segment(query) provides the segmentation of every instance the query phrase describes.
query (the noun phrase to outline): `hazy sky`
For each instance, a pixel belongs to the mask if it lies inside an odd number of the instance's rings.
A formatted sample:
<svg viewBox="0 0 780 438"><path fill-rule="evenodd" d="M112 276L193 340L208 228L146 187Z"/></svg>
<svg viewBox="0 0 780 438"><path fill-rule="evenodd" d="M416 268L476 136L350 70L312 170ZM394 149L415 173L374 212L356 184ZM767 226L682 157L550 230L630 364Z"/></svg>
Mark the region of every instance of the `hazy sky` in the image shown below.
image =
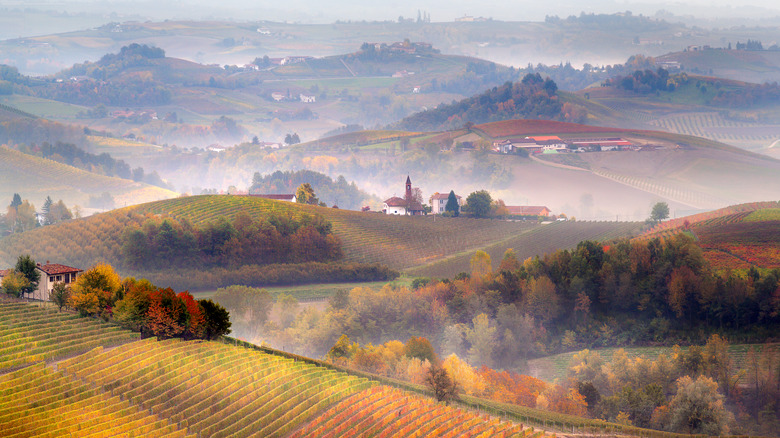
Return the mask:
<svg viewBox="0 0 780 438"><path fill-rule="evenodd" d="M394 20L400 16L416 18L418 9L430 13L432 21L449 21L465 15L480 16L503 20L536 21L543 20L546 14L562 16L577 15L581 12L611 13L630 10L635 14L653 15L660 9L669 11L676 15L692 15L702 18L727 18L742 17L763 18L780 16L780 4L775 0L746 0L744 4L739 4L732 0L696 0L660 2L650 2L642 0L597 0L586 2L567 0L554 2L493 0L474 1L470 0L387 0L383 1L349 0L288 0L283 2L264 0L136 0L132 1L110 0L0 0L0 7L36 8L46 10L66 11L70 13L92 12L102 14L116 13L120 16L132 16L154 20L167 18L256 20L265 19L276 21L297 21L309 23L328 23L338 20Z"/></svg>

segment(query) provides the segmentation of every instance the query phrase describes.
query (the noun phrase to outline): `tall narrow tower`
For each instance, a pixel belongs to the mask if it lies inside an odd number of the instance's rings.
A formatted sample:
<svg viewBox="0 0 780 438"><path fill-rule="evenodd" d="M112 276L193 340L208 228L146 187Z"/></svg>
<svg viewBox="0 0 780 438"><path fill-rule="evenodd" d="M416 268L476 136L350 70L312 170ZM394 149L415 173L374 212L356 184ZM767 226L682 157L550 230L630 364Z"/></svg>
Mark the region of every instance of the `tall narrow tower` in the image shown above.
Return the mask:
<svg viewBox="0 0 780 438"><path fill-rule="evenodd" d="M407 178L405 186L405 197L408 201L412 199L412 184L409 176L407 176Z"/></svg>

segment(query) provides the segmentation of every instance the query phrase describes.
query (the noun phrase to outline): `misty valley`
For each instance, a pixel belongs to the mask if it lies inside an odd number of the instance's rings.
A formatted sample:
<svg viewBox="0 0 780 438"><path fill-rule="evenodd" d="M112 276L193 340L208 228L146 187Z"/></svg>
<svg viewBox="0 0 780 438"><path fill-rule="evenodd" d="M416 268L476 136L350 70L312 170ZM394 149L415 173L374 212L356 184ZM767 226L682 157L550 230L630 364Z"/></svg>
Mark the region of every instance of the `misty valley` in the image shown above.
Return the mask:
<svg viewBox="0 0 780 438"><path fill-rule="evenodd" d="M337 1L325 9L307 0L273 6L229 0L219 7L199 0L141 2L60 1L0 4L0 436L311 437L524 437L629 436L658 438L704 436L780 436L780 10L773 4L644 4L476 5L435 0L373 7Z"/></svg>

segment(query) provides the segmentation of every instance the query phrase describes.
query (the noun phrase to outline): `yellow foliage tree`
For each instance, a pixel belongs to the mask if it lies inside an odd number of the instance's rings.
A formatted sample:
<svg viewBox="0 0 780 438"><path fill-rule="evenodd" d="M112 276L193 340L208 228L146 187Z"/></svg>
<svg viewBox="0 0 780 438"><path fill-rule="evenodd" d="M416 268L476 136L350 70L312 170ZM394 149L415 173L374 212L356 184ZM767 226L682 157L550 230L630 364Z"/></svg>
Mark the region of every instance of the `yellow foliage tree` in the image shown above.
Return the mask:
<svg viewBox="0 0 780 438"><path fill-rule="evenodd" d="M460 389L467 394L477 396L481 395L485 392L486 384L484 379L474 368L454 354L452 354L443 361L442 366L456 383Z"/></svg>
<svg viewBox="0 0 780 438"><path fill-rule="evenodd" d="M121 289L121 279L110 264L98 264L88 270L78 277L72 288L72 294L69 302L69 306L77 310L84 315L88 315L101 314L108 311L113 305L116 300L116 295Z"/></svg>

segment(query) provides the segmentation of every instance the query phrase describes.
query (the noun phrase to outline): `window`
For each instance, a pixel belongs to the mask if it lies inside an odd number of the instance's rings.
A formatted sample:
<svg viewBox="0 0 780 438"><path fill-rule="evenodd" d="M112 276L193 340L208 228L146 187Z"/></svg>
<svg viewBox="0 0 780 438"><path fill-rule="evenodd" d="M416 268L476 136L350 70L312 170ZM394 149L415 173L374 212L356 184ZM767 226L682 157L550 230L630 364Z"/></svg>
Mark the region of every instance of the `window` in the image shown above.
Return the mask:
<svg viewBox="0 0 780 438"><path fill-rule="evenodd" d="M54 282L54 276L50 276L49 278L49 282Z"/></svg>

